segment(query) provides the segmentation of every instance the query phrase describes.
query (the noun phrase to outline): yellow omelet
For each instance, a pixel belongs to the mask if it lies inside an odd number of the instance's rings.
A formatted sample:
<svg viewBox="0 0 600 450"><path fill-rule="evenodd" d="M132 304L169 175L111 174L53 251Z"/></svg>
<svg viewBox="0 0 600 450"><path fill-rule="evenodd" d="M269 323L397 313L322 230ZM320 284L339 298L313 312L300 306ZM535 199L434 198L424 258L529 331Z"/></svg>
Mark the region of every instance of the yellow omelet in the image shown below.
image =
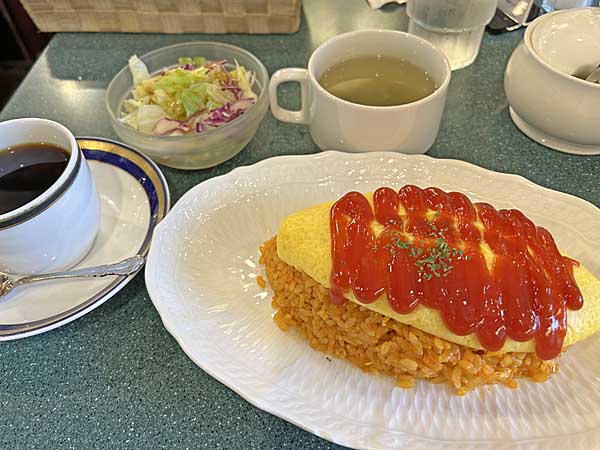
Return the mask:
<svg viewBox="0 0 600 450"><path fill-rule="evenodd" d="M330 276L332 268L331 242L329 216L333 202L318 205L295 213L287 217L283 223L277 236L277 251L280 258L288 264L303 272L325 287L330 289ZM584 300L583 307L578 311L567 310L567 334L563 344L563 348L588 337L600 329L600 281L582 266L574 267L574 276ZM360 303L350 291L345 295L348 299L369 309L454 343L477 349L483 349L474 334L459 336L448 330L443 321L441 314L436 310L420 305L410 314L399 314L391 309L385 294L373 303L367 304ZM535 341L518 342L508 338L500 352L535 352ZM481 248L489 265L494 258L489 249ZM373 230L377 236L381 231L374 223ZM366 197L372 202L372 194Z"/></svg>

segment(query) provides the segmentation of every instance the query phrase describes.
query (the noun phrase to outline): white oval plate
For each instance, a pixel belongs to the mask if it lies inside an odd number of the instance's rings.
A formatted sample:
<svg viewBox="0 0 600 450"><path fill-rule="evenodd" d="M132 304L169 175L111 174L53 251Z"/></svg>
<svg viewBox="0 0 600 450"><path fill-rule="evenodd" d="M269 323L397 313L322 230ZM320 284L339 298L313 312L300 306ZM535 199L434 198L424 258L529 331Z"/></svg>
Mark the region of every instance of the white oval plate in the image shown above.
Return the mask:
<svg viewBox="0 0 600 450"><path fill-rule="evenodd" d="M398 188L408 183L464 192L474 200L486 200L498 208L517 207L553 233L560 247L586 265L596 276L600 276L600 209L578 198L543 188L517 176L495 173L463 162L389 153L354 154L327 152L312 156L286 156L269 159L249 167L239 168L226 175L208 180L187 192L156 230L146 269L147 289L166 327L196 364L256 406L336 443L361 449L436 449L525 448L556 449L597 448L600 432L600 335L573 346L561 360L560 373L542 385L522 380L518 391L499 386L481 388L463 397L454 396L445 386L419 382L414 390L399 390L389 378L366 374L347 363L315 351L293 332L282 333L271 320L270 294L258 288L255 277L264 270L258 266L258 245L275 234L284 216L313 204L334 199L351 190L371 191L383 185Z"/></svg>

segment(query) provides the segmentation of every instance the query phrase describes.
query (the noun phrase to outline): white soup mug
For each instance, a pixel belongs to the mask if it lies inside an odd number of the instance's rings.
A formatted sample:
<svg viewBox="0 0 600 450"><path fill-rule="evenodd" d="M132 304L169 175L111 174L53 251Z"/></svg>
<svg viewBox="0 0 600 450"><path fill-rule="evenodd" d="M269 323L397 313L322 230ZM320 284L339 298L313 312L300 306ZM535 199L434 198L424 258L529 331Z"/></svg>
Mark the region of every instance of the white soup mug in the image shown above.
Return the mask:
<svg viewBox="0 0 600 450"><path fill-rule="evenodd" d="M339 35L329 40L315 50L309 60L308 69L292 68L281 69L273 74L270 83L270 104L273 115L281 121L308 125L312 137L317 146L324 150L331 149L353 152L370 151L395 151L411 154L425 153L433 144L438 133L451 74L449 63L443 53L423 39L403 32L388 30L361 30ZM339 62L358 57L379 55L404 59L424 70L432 79L437 89L429 96L408 104L381 107L360 105L343 100L327 92L317 81L329 68ZM282 83L291 81L298 82L301 88L301 110L293 111L282 108L277 100L277 87Z"/></svg>

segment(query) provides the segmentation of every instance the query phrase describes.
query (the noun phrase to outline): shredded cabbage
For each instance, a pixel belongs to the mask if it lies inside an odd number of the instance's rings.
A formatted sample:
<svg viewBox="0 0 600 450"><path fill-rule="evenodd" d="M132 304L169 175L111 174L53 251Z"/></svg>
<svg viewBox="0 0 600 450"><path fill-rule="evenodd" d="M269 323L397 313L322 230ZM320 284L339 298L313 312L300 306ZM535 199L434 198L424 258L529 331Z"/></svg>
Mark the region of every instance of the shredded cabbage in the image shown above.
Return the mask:
<svg viewBox="0 0 600 450"><path fill-rule="evenodd" d="M129 61L129 66L134 82L131 97L123 102L120 121L142 132L160 135L177 135L203 132L208 129L221 126L237 118L255 103L257 97L252 88L256 76L235 61L234 69L228 69L228 61L209 61L201 57L183 57L178 59L178 65L150 76L147 67L135 54Z"/></svg>

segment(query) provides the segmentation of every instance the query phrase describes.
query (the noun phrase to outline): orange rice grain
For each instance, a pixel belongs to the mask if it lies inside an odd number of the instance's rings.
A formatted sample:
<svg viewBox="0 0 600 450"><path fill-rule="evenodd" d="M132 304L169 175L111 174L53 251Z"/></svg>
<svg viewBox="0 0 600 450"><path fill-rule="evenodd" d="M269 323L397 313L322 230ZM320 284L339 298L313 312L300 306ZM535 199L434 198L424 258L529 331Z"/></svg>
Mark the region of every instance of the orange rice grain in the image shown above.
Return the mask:
<svg viewBox="0 0 600 450"><path fill-rule="evenodd" d="M257 284L258 284L260 288L265 289L266 287L266 282L264 278L260 275L256 277Z"/></svg>

